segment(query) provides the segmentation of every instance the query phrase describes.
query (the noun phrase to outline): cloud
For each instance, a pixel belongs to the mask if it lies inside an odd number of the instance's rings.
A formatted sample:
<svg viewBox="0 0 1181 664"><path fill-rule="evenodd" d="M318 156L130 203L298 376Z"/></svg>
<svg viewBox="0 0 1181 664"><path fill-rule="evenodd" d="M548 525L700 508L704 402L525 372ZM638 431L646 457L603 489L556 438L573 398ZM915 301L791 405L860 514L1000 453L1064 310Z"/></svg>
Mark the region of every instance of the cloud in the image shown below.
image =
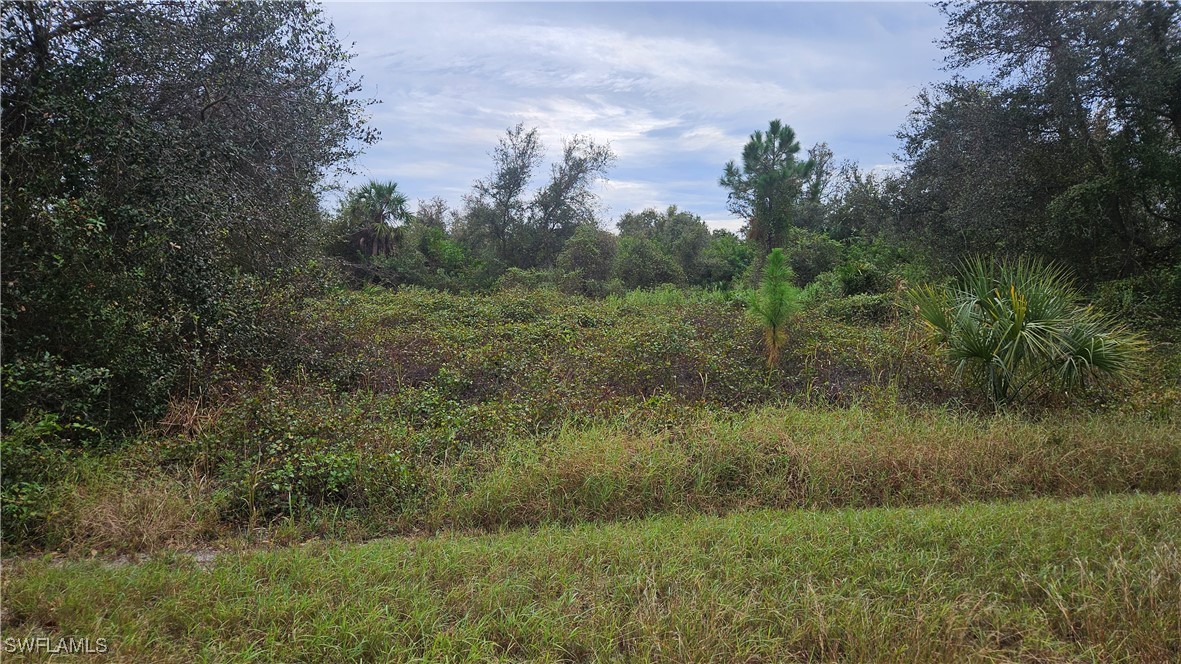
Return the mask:
<svg viewBox="0 0 1181 664"><path fill-rule="evenodd" d="M559 154L562 139L580 133L610 144L619 157L610 182L599 189L611 216L650 205L675 204L705 217L716 228L742 225L725 210L725 192L716 183L724 163L739 156L749 134L777 117L792 125L804 146L826 140L839 158L888 167L897 144L893 136L920 85L939 77L934 39L943 24L935 10L921 5L777 4L475 4L345 4L324 6L342 41L355 43L354 67L364 76L365 93L383 101L372 109L372 120L384 139L360 159L358 182L370 177L395 179L412 197L442 196L456 206L474 180L491 169L490 152L505 129L518 123L538 128L551 156Z"/></svg>

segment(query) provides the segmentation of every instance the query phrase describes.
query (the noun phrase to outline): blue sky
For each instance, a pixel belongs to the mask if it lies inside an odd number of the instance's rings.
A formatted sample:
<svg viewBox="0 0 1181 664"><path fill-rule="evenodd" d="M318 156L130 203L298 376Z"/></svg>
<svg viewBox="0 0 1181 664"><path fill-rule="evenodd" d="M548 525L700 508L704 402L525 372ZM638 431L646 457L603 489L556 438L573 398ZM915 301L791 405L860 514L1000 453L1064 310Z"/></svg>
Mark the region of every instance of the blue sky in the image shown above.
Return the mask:
<svg viewBox="0 0 1181 664"><path fill-rule="evenodd" d="M325 3L324 8L340 39L358 55L352 64L363 78L364 94L382 102L370 108L372 123L383 135L355 164L358 173L344 184L393 179L412 200L441 196L456 208L475 180L487 176L492 166L490 152L506 129L520 122L539 129L549 155L559 155L562 138L581 133L609 143L618 157L607 182L598 185L605 227L626 211L673 204L700 215L713 227L737 230L741 223L725 210L726 192L716 184L726 161L738 158L750 133L778 117L793 127L804 149L820 141L828 142L838 160L854 160L865 170L890 168L899 145L895 135L922 86L947 78L936 43L945 22L935 8L919 3L445 3Z"/></svg>

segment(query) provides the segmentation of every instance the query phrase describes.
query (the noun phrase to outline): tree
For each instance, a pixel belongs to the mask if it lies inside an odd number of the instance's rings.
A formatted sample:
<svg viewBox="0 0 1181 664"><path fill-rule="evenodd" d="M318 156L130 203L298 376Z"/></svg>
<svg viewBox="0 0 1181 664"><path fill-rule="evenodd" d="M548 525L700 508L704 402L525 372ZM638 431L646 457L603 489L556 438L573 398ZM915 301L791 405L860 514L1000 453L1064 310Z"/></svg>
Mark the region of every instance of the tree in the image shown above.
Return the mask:
<svg viewBox="0 0 1181 664"><path fill-rule="evenodd" d="M612 274L628 288L645 288L665 284L683 285L685 281L685 275L679 264L660 247L655 241L638 237L622 237L619 241Z"/></svg>
<svg viewBox="0 0 1181 664"><path fill-rule="evenodd" d="M614 161L615 157L609 146L596 143L588 137L576 136L564 141L562 160L552 166L550 182L536 193L531 204L529 224L535 238L531 253L537 266L549 267L579 225L595 225L595 210L598 198L591 188L597 181L606 179L606 171Z"/></svg>
<svg viewBox="0 0 1181 664"><path fill-rule="evenodd" d="M618 240L616 236L593 225L580 225L565 244L562 251L557 257L556 264L559 269L566 273L572 274L577 272L580 278L589 282L605 282L610 279L612 266L616 255Z"/></svg>
<svg viewBox="0 0 1181 664"><path fill-rule="evenodd" d="M895 175L879 175L872 173L862 173L854 163L843 163L836 177L835 193L827 215L827 220L823 230L832 238L841 241L885 237L893 244L901 244L901 191L905 179Z"/></svg>
<svg viewBox="0 0 1181 664"><path fill-rule="evenodd" d="M503 265L521 268L551 267L563 244L580 224L593 224L597 197L591 189L596 182L604 178L615 157L608 146L598 144L588 137L576 136L564 141L561 161L552 164L550 181L528 197L527 191L533 179L533 172L543 162L544 150L536 127L526 132L522 123L508 130L492 153L494 165L492 174L486 179L477 181L471 194L465 197L465 212L457 234L470 248L481 250Z"/></svg>
<svg viewBox="0 0 1181 664"><path fill-rule="evenodd" d="M417 211L413 215L414 220L424 225L443 231L447 231L455 216L455 212L450 209L447 201L438 195L428 200L419 200Z"/></svg>
<svg viewBox="0 0 1181 664"><path fill-rule="evenodd" d="M990 261L975 257L961 264L958 280L949 287L920 286L908 292L919 318L928 326L960 374L968 376L998 408L1036 396L1039 390L1054 389L1065 391L1083 386L1088 379L1101 375L1126 376L1144 347L1140 338L1098 314L1093 308L1079 304L1080 298L1065 269L1033 259Z"/></svg>
<svg viewBox="0 0 1181 664"><path fill-rule="evenodd" d="M362 256L390 255L398 244L401 234L401 228L411 218L406 206L409 199L398 191L396 183L371 180L365 185L352 189L341 204L337 222L337 227L353 253Z"/></svg>
<svg viewBox="0 0 1181 664"><path fill-rule="evenodd" d="M835 192L834 184L837 174L834 154L826 143L820 142L808 150L808 159L813 165L804 186L801 200L795 215L794 225L815 232L827 232L829 225L828 217L831 212Z"/></svg>
<svg viewBox="0 0 1181 664"><path fill-rule="evenodd" d="M702 261L702 254L710 242L710 230L698 215L679 209L674 204L661 213L652 207L643 211L625 213L617 223L621 237L635 237L654 241L663 252L677 262L689 283L700 283L704 276L705 267Z"/></svg>
<svg viewBox="0 0 1181 664"><path fill-rule="evenodd" d="M703 270L701 280L703 284L724 288L729 288L744 274L751 262L751 253L750 246L733 233L722 229L715 229L712 233L709 242L701 256Z"/></svg>
<svg viewBox="0 0 1181 664"><path fill-rule="evenodd" d="M767 355L767 366L772 367L778 363L779 356L787 337L787 325L792 315L798 310L800 291L791 284L792 276L782 249L776 248L771 251L766 261L760 288L752 297L749 303L749 311L762 329Z"/></svg>
<svg viewBox="0 0 1181 664"><path fill-rule="evenodd" d="M465 198L466 210L465 234L470 245L483 244L490 246L492 256L510 266L516 261L512 240L522 234L526 224L527 203L525 193L532 179L534 170L543 161L544 151L537 128L525 131L523 123L507 130L491 154L494 166L492 174L486 179L476 181L472 193Z"/></svg>
<svg viewBox="0 0 1181 664"><path fill-rule="evenodd" d="M948 51L947 67L955 72L987 67L989 74L976 82L958 78L921 97L910 125L901 132L911 182L906 191L910 216L925 238L950 240L954 253L986 250L1013 253L1029 250L1068 261L1086 278L1095 279L1137 272L1148 267L1175 263L1181 250L1181 75L1181 7L1174 3L1000 3L940 4L949 22L943 45Z"/></svg>
<svg viewBox="0 0 1181 664"><path fill-rule="evenodd" d="M733 161L727 163L718 184L729 190L728 207L731 212L747 220L746 235L748 240L754 244L757 256L766 256L772 248L781 247L792 224L794 208L804 193L806 184L812 174L815 164L812 160L800 161L796 156L801 149L793 129L777 119L770 122L767 132L755 131L743 151L741 168Z"/></svg>
<svg viewBox="0 0 1181 664"><path fill-rule="evenodd" d="M6 423L38 409L66 414L68 420L102 428L127 426L158 413L174 386L191 377L199 388L203 364L246 347L245 338L266 333L252 314L262 294L288 283L315 258L323 226L317 196L322 182L376 135L365 127L364 108L348 59L317 9L294 3L176 3L4 2L0 107L4 288L2 315Z"/></svg>

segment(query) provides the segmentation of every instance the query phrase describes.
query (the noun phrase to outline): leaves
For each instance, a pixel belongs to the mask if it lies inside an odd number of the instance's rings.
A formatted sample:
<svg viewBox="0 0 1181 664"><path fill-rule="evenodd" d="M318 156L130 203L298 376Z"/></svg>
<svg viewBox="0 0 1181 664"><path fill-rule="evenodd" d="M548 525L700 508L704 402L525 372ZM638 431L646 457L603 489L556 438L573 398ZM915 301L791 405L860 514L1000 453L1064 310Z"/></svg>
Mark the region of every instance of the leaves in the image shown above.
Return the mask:
<svg viewBox="0 0 1181 664"><path fill-rule="evenodd" d="M792 275L785 258L782 249L776 248L769 254L764 270L762 283L759 290L750 301L750 310L763 329L764 344L767 351L767 363L769 367L776 365L782 348L786 341L786 326L792 315L798 310L800 291L791 284Z"/></svg>
<svg viewBox="0 0 1181 664"><path fill-rule="evenodd" d="M1087 379L1101 375L1122 376L1130 372L1145 344L1140 338L1097 313L1093 308L1079 305L1079 295L1064 268L1029 258L997 262L974 257L961 264L958 280L949 287L918 286L907 293L918 317L928 326L959 373L969 375L998 407L1030 398L1036 389L1052 387L1064 391L1083 385Z"/></svg>

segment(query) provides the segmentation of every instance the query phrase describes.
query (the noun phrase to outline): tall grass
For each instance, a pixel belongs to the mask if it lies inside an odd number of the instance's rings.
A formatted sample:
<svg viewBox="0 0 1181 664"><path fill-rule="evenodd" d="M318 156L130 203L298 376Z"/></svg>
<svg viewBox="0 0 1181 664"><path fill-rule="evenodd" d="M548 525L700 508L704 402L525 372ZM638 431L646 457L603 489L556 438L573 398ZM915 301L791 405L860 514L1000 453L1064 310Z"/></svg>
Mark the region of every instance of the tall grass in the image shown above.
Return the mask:
<svg viewBox="0 0 1181 664"><path fill-rule="evenodd" d="M442 475L430 523L473 527L631 518L662 512L723 512L754 507L851 508L945 504L1038 496L1071 496L1128 491L1181 491L1181 435L1174 423L1138 416L1085 416L1036 422L1016 417L984 417L931 410L880 412L860 408L827 410L790 407L764 409L741 415L706 415L676 428L644 432L609 424L588 429L567 429L552 438L523 440L490 455L477 471L459 467Z"/></svg>

